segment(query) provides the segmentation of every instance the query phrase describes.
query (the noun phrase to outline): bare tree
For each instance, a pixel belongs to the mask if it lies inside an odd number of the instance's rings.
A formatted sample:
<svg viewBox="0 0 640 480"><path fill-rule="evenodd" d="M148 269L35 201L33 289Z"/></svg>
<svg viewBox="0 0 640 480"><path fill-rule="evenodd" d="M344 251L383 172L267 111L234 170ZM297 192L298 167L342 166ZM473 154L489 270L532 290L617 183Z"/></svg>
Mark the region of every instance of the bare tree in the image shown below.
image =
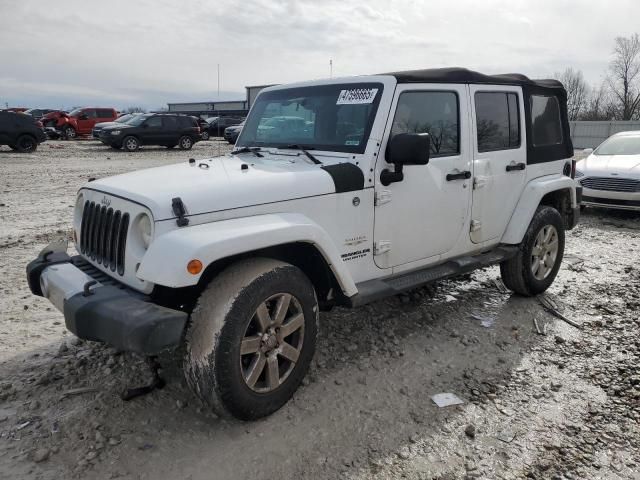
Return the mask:
<svg viewBox="0 0 640 480"><path fill-rule="evenodd" d="M587 108L589 88L583 77L582 71L571 68L567 68L564 72L560 74L556 73L555 77L563 84L567 92L567 104L569 120L577 120L582 112Z"/></svg>
<svg viewBox="0 0 640 480"><path fill-rule="evenodd" d="M615 39L614 58L609 67L609 73L608 82L612 93L616 100L618 112L617 119L624 120L631 120L640 117L640 37L637 33L627 37L618 37Z"/></svg>
<svg viewBox="0 0 640 480"><path fill-rule="evenodd" d="M579 116L579 120L596 121L612 120L616 118L616 108L612 99L612 96L606 84L602 84L599 86L595 86L591 87L585 107Z"/></svg>
<svg viewBox="0 0 640 480"><path fill-rule="evenodd" d="M124 113L128 114L137 113L146 113L146 111L143 107L139 106L128 106L124 111Z"/></svg>

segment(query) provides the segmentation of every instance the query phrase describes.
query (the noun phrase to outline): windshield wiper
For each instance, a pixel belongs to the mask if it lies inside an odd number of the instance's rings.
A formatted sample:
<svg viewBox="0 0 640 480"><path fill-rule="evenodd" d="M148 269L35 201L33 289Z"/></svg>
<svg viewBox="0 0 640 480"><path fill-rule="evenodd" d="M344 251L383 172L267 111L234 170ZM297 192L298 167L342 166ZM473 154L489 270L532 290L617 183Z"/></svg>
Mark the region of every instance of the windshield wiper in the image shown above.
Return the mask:
<svg viewBox="0 0 640 480"><path fill-rule="evenodd" d="M283 146L276 148L281 149L294 149L299 150L305 155L315 164L322 164L322 162L318 160L315 156L308 152L308 149L313 149L313 147L306 148L303 146L296 144L292 144Z"/></svg>
<svg viewBox="0 0 640 480"><path fill-rule="evenodd" d="M260 152L259 154L260 147L247 147L245 146L231 152L231 156L232 155L243 153L252 153L258 157L263 157L263 156Z"/></svg>

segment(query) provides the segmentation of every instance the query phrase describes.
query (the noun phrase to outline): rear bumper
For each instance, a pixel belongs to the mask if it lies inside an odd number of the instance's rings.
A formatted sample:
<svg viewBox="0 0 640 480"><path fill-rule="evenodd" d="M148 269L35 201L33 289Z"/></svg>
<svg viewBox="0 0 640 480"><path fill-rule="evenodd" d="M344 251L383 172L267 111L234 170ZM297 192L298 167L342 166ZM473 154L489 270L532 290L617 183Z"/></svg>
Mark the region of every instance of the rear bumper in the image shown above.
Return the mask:
<svg viewBox="0 0 640 480"><path fill-rule="evenodd" d="M80 338L107 343L119 349L149 355L174 348L181 342L188 315L184 312L163 307L152 303L149 297L128 288L104 275L96 276L100 281L91 276L94 268L79 256L69 257L64 250L50 245L34 260L27 267L27 277L30 288L34 294L48 298L64 315L67 328Z"/></svg>

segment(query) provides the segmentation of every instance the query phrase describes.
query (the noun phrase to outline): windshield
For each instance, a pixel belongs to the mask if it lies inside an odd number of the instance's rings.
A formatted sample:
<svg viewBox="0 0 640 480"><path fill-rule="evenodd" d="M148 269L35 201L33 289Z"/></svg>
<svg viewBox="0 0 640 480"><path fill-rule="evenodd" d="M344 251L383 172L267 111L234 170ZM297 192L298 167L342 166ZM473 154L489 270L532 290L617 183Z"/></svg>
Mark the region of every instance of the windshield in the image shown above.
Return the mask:
<svg viewBox="0 0 640 480"><path fill-rule="evenodd" d="M73 110L69 113L70 116L74 116L75 117L81 114L82 110L82 108L78 108Z"/></svg>
<svg viewBox="0 0 640 480"><path fill-rule="evenodd" d="M151 116L153 115L151 114L140 114L142 115L138 115L126 122L126 124L134 126L140 126L144 121L145 120Z"/></svg>
<svg viewBox="0 0 640 480"><path fill-rule="evenodd" d="M126 123L134 117L134 114L125 114L115 120L116 123Z"/></svg>
<svg viewBox="0 0 640 480"><path fill-rule="evenodd" d="M285 147L289 145L295 145L322 150L356 153L363 153L371 130L384 85L377 83L323 85L286 89L264 92L259 95L243 127L236 147Z"/></svg>
<svg viewBox="0 0 640 480"><path fill-rule="evenodd" d="M211 117L204 120L208 123L213 123L213 122L218 120L219 117Z"/></svg>
<svg viewBox="0 0 640 480"><path fill-rule="evenodd" d="M594 151L594 155L640 155L640 136L621 136L619 137L612 137L608 139Z"/></svg>

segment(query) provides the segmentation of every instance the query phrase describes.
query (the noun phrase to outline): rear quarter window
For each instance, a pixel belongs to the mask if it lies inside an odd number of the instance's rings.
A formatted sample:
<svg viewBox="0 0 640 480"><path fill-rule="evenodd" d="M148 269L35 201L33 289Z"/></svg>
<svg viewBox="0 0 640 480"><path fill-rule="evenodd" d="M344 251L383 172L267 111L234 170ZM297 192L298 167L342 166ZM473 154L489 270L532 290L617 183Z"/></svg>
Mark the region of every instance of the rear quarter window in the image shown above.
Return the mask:
<svg viewBox="0 0 640 480"><path fill-rule="evenodd" d="M557 145L563 143L563 137L559 103L557 97L551 96L531 95L532 142L534 147Z"/></svg>

